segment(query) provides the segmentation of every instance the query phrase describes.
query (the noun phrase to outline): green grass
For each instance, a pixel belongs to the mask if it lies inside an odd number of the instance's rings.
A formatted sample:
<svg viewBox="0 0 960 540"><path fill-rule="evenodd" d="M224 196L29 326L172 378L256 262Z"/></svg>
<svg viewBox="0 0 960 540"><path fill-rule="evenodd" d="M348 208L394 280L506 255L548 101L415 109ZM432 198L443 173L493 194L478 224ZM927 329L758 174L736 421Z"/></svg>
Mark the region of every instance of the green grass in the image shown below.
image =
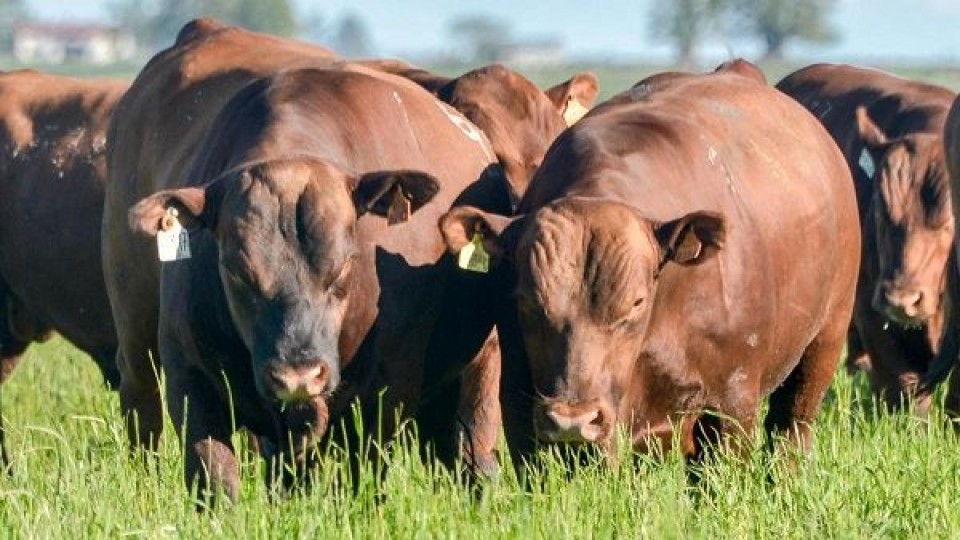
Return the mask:
<svg viewBox="0 0 960 540"><path fill-rule="evenodd" d="M242 455L243 490L239 503L198 514L181 483L181 453L175 438L167 431L159 460L147 463L128 455L116 395L103 389L93 363L58 338L41 346L34 346L1 393L15 469L12 477L0 477L0 538L136 537L155 538L693 538L944 538L960 530L960 454L956 434L939 422L928 423L905 415L890 416L875 409L860 379L839 374L817 427L816 450L792 470L773 464L760 452L741 458L720 456L696 487L689 486L679 457L624 459L617 468L594 463L568 478L557 460L551 460L531 491L521 490L510 473L490 482L479 498L444 471L425 465L402 445L392 456L381 499L376 498L372 474L363 476L359 495L354 496L331 480L343 471L342 462L326 459L318 471L318 484L312 493L274 501L266 491L259 460L248 453Z"/></svg>
<svg viewBox="0 0 960 540"><path fill-rule="evenodd" d="M592 71L601 81L598 102L629 88L638 81L658 72L683 69L676 66L647 64L601 64L575 63L543 66L511 66L543 88L547 88L565 80L580 71ZM45 65L23 65L10 58L0 57L0 70L22 69L26 67L70 76L119 78L133 80L149 58L144 58L121 63L101 66L73 62ZM903 65L880 62L870 66L888 71L902 77L920 80L934 84L942 85L955 91L960 91L960 67ZM774 84L789 73L808 64L792 61L779 62L765 62L760 64L770 83ZM456 76L478 66L458 63L424 66L435 72L449 76ZM709 71L716 66L703 65L693 71Z"/></svg>

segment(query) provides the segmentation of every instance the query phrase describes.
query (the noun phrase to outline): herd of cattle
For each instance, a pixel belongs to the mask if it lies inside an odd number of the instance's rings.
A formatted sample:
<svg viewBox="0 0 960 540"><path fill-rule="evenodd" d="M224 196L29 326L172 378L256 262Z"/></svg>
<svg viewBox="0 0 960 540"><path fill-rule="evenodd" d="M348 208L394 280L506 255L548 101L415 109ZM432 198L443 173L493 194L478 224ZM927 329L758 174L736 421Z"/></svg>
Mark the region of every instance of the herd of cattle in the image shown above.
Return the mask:
<svg viewBox="0 0 960 540"><path fill-rule="evenodd" d="M846 346L850 365L866 369L876 392L894 409L913 401L921 413L957 358L960 333L953 205L960 207L960 103L948 89L849 66L819 64L799 70L772 88L755 65L735 59L706 74L670 72L652 76L593 108L598 82L584 73L545 91L499 64L448 79L394 60L344 61L328 50L200 19L183 27L174 45L152 58L131 85L17 71L0 75L0 308L0 381L7 377L28 345L57 332L91 355L119 395L132 446L151 450L161 432L164 400L186 449L186 484L238 494L239 473L231 436L241 426L257 438L257 451L275 463L294 463L274 478L292 482L316 458L315 445L333 438L362 449L365 431L388 439L408 418L416 421L421 441L444 463L461 459L479 473L496 470L495 442L502 427L517 464L543 445L589 443L611 452L623 430L638 450L680 443L683 454L696 461L714 441L752 434L762 399L770 398L764 425L768 437L808 448L812 425ZM960 410L960 381L948 392L948 408Z"/></svg>

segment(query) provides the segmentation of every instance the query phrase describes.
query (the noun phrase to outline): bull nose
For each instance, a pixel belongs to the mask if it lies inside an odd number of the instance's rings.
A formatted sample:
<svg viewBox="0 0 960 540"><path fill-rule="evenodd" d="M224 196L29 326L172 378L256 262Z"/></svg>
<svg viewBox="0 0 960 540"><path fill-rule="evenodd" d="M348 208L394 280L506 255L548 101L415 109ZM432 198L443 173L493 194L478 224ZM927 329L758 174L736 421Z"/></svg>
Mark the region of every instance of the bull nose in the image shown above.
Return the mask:
<svg viewBox="0 0 960 540"><path fill-rule="evenodd" d="M607 408L600 405L574 406L561 403L544 406L536 426L538 437L546 442L566 442L594 443L605 439L612 433L613 417L612 412Z"/></svg>
<svg viewBox="0 0 960 540"><path fill-rule="evenodd" d="M330 379L330 368L324 363L307 366L276 366L267 370L266 377L269 388L276 399L285 403L309 401L321 395L327 390Z"/></svg>
<svg viewBox="0 0 960 540"><path fill-rule="evenodd" d="M888 311L891 315L898 316L902 318L916 319L921 318L924 314L923 304L925 299L924 294L921 290L900 290L888 289L885 293L885 300L888 306Z"/></svg>
<svg viewBox="0 0 960 540"><path fill-rule="evenodd" d="M918 307L922 303L923 299L923 295L922 291L888 291L886 295L888 303L894 306L901 307L905 309Z"/></svg>

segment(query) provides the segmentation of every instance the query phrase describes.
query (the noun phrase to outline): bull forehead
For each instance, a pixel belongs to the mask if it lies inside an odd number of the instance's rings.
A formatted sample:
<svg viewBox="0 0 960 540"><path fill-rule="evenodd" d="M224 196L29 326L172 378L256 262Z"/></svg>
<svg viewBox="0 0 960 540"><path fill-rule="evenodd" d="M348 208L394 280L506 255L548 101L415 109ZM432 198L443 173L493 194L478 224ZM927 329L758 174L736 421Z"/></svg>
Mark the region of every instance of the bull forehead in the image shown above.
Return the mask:
<svg viewBox="0 0 960 540"><path fill-rule="evenodd" d="M531 227L521 240L517 250L520 262L519 285L521 291L529 291L551 318L588 317L595 322L611 322L624 314L636 300L635 296L646 294L652 284L658 261L659 252L651 230L630 210L619 204L590 203L576 204L546 207L537 214Z"/></svg>
<svg viewBox="0 0 960 540"><path fill-rule="evenodd" d="M277 278L277 269L296 270L301 259L322 271L331 269L347 254L346 243L355 218L355 212L343 176L330 173L325 166L290 163L260 165L244 172L236 185L226 196L220 214L221 256L229 266L239 267L269 290L268 283Z"/></svg>
<svg viewBox="0 0 960 540"><path fill-rule="evenodd" d="M949 187L942 146L940 138L927 135L918 135L895 143L884 155L877 181L878 189L885 205L883 209L892 223L911 227L940 228L952 220L952 210L950 206Z"/></svg>

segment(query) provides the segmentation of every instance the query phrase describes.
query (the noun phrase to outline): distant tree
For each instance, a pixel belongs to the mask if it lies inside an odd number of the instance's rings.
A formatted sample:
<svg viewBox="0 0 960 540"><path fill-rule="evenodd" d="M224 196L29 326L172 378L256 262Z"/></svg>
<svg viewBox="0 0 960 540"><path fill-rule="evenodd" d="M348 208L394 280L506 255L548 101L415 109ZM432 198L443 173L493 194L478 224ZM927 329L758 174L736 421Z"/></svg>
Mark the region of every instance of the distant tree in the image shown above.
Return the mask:
<svg viewBox="0 0 960 540"><path fill-rule="evenodd" d="M0 51L7 54L11 53L13 48L13 34L16 23L26 18L27 12L24 0L0 0Z"/></svg>
<svg viewBox="0 0 960 540"><path fill-rule="evenodd" d="M356 58L359 57L368 57L371 53L371 40L369 31L367 25L361 17L352 13L343 17L339 22L334 41L334 47L337 52L343 56Z"/></svg>
<svg viewBox="0 0 960 540"><path fill-rule="evenodd" d="M511 46L513 42L508 24L500 19L484 15L467 15L453 20L449 27L450 36L463 43L470 60L483 63L491 63L500 60Z"/></svg>
<svg viewBox="0 0 960 540"><path fill-rule="evenodd" d="M323 42L329 34L328 22L320 10L313 6L300 13L299 20L299 36L303 39L313 42Z"/></svg>
<svg viewBox="0 0 960 540"><path fill-rule="evenodd" d="M284 36L293 36L297 30L297 22L289 0L220 0L224 5L223 19L237 25L253 30Z"/></svg>
<svg viewBox="0 0 960 540"><path fill-rule="evenodd" d="M675 51L677 63L684 66L692 65L695 61L696 46L707 36L719 29L721 19L727 0L673 0L653 2L649 20L649 33L652 38L670 41Z"/></svg>
<svg viewBox="0 0 960 540"><path fill-rule="evenodd" d="M765 58L779 59L783 57L785 45L791 41L800 41L826 43L837 39L837 32L828 19L829 12L837 4L839 0L728 0L735 32L743 31L761 39L765 47Z"/></svg>
<svg viewBox="0 0 960 540"><path fill-rule="evenodd" d="M286 36L293 35L297 29L296 21L290 0L115 0L109 5L115 23L134 32L140 45L152 48L171 44L180 28L191 19L203 16L216 18L228 23L254 30Z"/></svg>

